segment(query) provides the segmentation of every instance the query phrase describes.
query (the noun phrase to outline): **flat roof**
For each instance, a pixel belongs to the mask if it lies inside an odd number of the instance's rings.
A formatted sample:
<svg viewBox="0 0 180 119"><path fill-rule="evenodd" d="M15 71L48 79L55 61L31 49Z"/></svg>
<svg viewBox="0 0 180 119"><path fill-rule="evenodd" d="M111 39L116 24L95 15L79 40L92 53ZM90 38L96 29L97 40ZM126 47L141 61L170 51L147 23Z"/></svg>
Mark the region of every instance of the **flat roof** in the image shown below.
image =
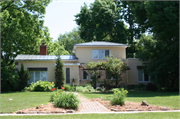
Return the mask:
<svg viewBox="0 0 180 119"><path fill-rule="evenodd" d="M56 60L58 56L52 55L17 55L15 59L15 61L55 61ZM63 60L67 61L78 60L78 58L73 55L62 55L59 57Z"/></svg>

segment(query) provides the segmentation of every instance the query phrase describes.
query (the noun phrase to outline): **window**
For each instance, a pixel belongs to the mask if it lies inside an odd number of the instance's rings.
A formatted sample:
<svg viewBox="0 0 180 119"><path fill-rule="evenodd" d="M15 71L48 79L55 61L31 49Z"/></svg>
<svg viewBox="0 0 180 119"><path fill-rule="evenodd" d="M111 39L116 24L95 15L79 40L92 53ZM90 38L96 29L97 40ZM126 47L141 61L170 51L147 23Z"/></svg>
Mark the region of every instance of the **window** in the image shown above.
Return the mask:
<svg viewBox="0 0 180 119"><path fill-rule="evenodd" d="M31 78L30 79L28 82L30 84L33 82L34 83L40 80L45 81L47 81L47 71L30 71Z"/></svg>
<svg viewBox="0 0 180 119"><path fill-rule="evenodd" d="M91 73L87 70L83 70L82 73L82 79L85 80L92 80L90 74Z"/></svg>
<svg viewBox="0 0 180 119"><path fill-rule="evenodd" d="M107 71L106 74L106 80L112 80L113 79Z"/></svg>
<svg viewBox="0 0 180 119"><path fill-rule="evenodd" d="M20 70L17 68L15 68L16 73L18 71Z"/></svg>
<svg viewBox="0 0 180 119"><path fill-rule="evenodd" d="M66 83L70 83L70 68L66 68Z"/></svg>
<svg viewBox="0 0 180 119"><path fill-rule="evenodd" d="M150 76L147 75L143 69L137 69L137 74L138 82L150 82Z"/></svg>
<svg viewBox="0 0 180 119"><path fill-rule="evenodd" d="M110 50L92 50L92 59L103 59L105 57L110 55Z"/></svg>

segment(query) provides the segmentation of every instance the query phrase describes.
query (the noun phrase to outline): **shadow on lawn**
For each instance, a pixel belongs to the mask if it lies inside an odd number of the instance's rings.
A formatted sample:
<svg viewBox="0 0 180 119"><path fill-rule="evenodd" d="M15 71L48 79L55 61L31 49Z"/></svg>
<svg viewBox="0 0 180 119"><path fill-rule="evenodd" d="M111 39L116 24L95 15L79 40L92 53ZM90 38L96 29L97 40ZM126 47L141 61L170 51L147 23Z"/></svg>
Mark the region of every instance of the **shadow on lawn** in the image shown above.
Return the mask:
<svg viewBox="0 0 180 119"><path fill-rule="evenodd" d="M128 92L127 97L154 97L159 96L159 97L163 96L161 97L170 96L178 96L179 94L179 92L154 92L146 91L142 92L136 91L138 92L134 91L129 91L129 94ZM113 92L92 92L89 94L93 94L104 95L113 94Z"/></svg>

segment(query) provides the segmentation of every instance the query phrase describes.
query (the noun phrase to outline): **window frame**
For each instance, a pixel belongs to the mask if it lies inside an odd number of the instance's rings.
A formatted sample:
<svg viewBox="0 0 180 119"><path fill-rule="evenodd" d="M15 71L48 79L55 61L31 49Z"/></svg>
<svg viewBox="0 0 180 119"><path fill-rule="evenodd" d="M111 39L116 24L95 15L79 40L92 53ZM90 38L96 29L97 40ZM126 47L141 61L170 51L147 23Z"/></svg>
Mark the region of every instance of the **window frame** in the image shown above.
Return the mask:
<svg viewBox="0 0 180 119"><path fill-rule="evenodd" d="M149 75L148 77L149 81L145 81L145 74L143 69L137 69L137 82L151 82L151 79ZM144 81L139 81L139 70L143 70L143 74L142 72L143 76L142 78L143 80ZM146 73L146 75L147 75L147 74Z"/></svg>
<svg viewBox="0 0 180 119"><path fill-rule="evenodd" d="M111 50L109 49L92 49L92 59L105 59L107 58L104 58L107 57L105 55L105 51L108 50L109 52L109 57L111 53ZM93 58L93 50L98 50L98 58ZM99 51L102 50L104 51L104 57L103 58L100 58Z"/></svg>
<svg viewBox="0 0 180 119"><path fill-rule="evenodd" d="M66 84L70 84L71 83L71 77L70 77L70 67L66 67L66 71L67 71L67 69L69 69L69 83L67 83L67 74L66 74L66 79L65 79L66 80L65 82L66 82ZM67 72L66 73L67 73Z"/></svg>

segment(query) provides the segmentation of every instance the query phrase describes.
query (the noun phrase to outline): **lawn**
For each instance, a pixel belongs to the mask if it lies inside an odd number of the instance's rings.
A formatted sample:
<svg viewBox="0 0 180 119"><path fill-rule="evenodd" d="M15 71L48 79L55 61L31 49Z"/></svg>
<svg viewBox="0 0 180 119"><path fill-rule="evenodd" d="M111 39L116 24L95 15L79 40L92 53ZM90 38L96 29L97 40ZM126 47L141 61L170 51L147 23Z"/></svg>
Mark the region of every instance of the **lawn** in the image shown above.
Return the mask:
<svg viewBox="0 0 180 119"><path fill-rule="evenodd" d="M131 118L136 119L176 119L180 117L180 113L178 112L149 112L147 113L134 113L118 114L120 113L114 114L70 114L66 115L68 114L58 115L37 115L29 116L25 115L21 116L0 116L0 118L11 119L133 119Z"/></svg>
<svg viewBox="0 0 180 119"><path fill-rule="evenodd" d="M51 102L49 102L50 96L52 92L14 92L10 93L4 93L0 94L0 113L11 113L16 111L19 110L27 108L35 107L41 104L45 104L44 105ZM179 92L129 92L126 99L127 101L140 102L143 100L146 100L149 104L153 105L171 107L169 108L176 109L180 109L180 100L179 102L180 97L178 93ZM109 101L112 97L112 93L104 92L106 93L100 92L92 92L90 93L78 93L81 95L85 97L90 99L95 98L101 98L99 97L107 98ZM7 100L9 99L14 99L12 100Z"/></svg>
<svg viewBox="0 0 180 119"><path fill-rule="evenodd" d="M53 92L14 92L10 93L4 93L0 94L0 113L2 113L9 112L7 113L15 112L15 111L27 108L35 107L41 104L42 104L46 105L45 104L49 103L50 95ZM7 100L9 99L14 99L12 100Z"/></svg>
<svg viewBox="0 0 180 119"><path fill-rule="evenodd" d="M180 109L180 97L178 92L129 92L126 98L125 99L125 100L135 102L140 102L141 104L142 100L146 100L150 105L163 106L170 107L168 108L175 109ZM110 100L112 97L113 93L111 92L94 92L88 93L84 92L82 93L78 93L84 97L89 98L87 99L98 98L102 97L108 99L106 100Z"/></svg>

